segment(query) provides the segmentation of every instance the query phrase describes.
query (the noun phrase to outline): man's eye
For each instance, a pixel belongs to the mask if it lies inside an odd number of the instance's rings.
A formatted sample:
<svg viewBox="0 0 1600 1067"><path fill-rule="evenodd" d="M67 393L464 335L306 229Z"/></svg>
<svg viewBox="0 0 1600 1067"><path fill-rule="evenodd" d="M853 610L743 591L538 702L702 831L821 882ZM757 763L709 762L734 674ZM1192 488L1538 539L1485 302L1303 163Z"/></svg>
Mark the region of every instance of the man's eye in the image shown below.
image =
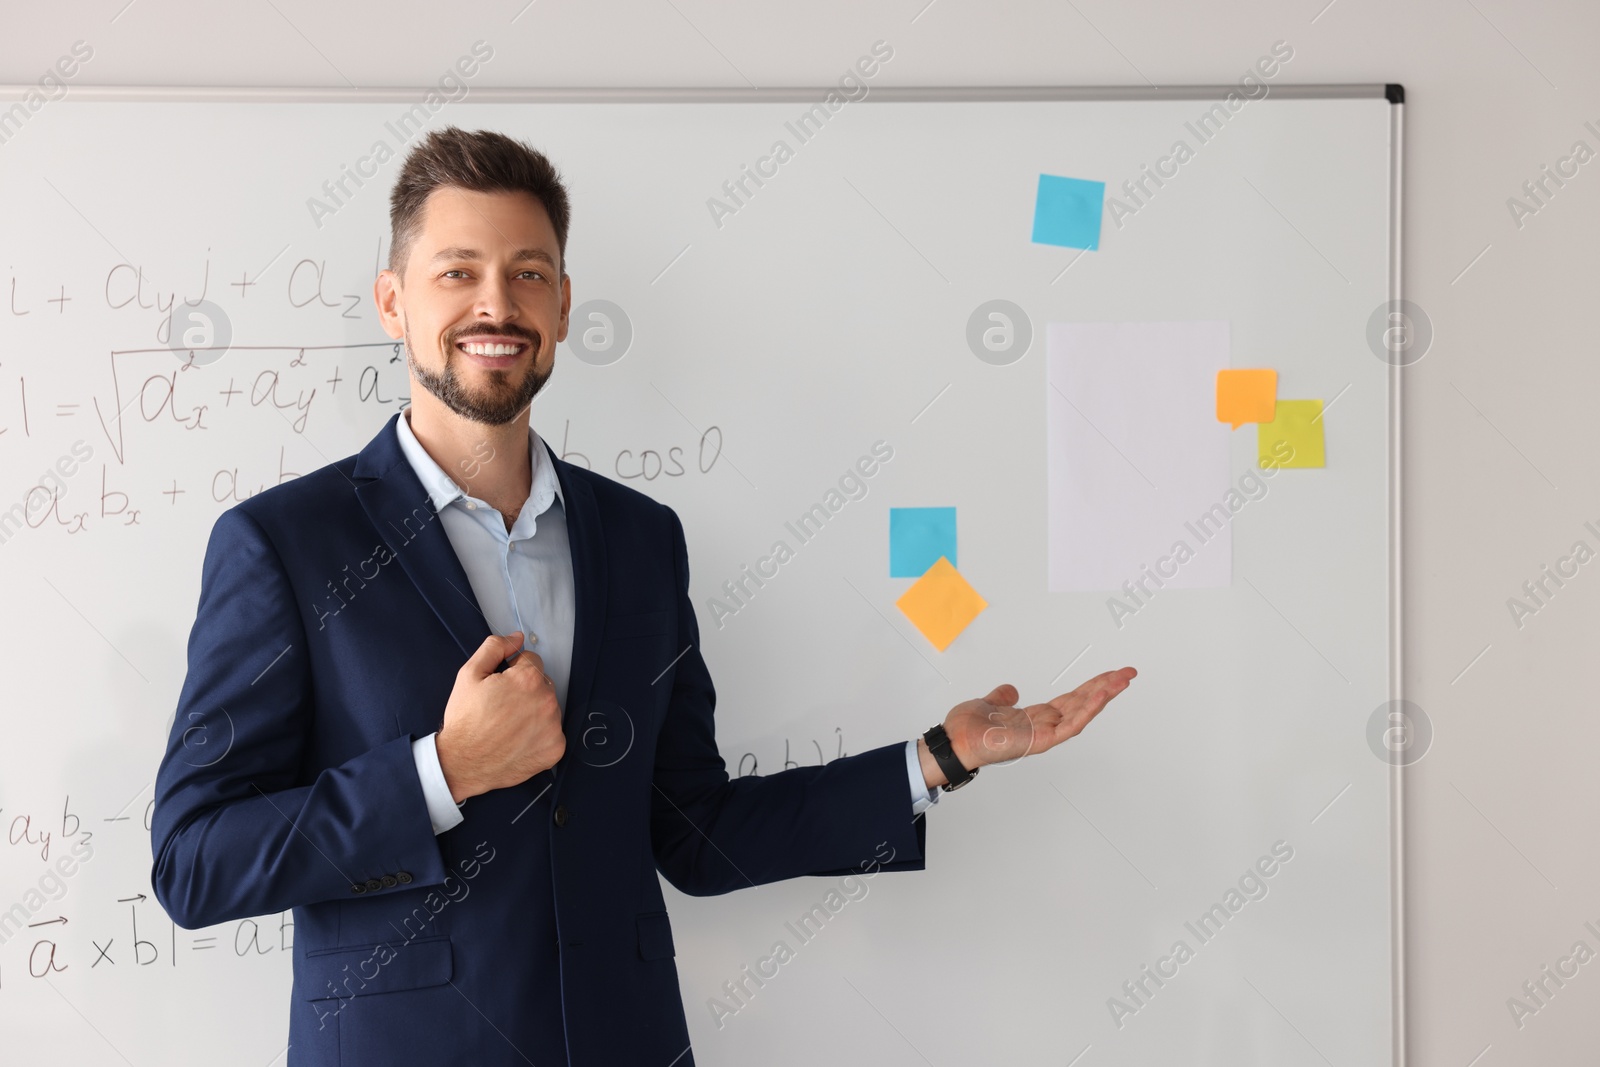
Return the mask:
<svg viewBox="0 0 1600 1067"><path fill-rule="evenodd" d="M543 280L544 276L541 271L529 269L519 272L519 277L523 277L532 276L534 279ZM441 276L448 278L452 276L465 276L466 272L462 269L452 269L444 272Z"/></svg>

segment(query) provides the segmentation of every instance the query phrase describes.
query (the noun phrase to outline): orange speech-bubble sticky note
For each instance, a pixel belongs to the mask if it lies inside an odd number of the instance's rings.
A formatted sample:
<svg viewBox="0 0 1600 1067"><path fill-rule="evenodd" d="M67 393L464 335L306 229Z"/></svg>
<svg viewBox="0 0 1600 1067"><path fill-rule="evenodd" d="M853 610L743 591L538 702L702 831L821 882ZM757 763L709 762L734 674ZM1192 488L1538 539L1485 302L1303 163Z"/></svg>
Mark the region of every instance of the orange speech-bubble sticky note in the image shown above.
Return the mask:
<svg viewBox="0 0 1600 1067"><path fill-rule="evenodd" d="M1227 369L1218 372L1216 387L1216 414L1218 421L1229 423L1234 430L1246 423L1270 423L1275 419L1277 375L1275 369Z"/></svg>

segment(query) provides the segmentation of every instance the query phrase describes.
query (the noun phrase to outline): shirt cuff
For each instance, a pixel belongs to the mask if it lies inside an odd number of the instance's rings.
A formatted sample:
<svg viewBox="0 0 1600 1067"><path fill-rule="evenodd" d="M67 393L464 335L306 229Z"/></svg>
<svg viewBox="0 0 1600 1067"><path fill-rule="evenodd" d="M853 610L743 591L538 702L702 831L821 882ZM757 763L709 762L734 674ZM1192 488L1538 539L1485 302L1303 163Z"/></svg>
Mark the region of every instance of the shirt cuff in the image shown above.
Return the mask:
<svg viewBox="0 0 1600 1067"><path fill-rule="evenodd" d="M412 752L434 834L440 834L460 824L464 819L459 807L454 801L444 776L438 759L435 734L431 733L412 742Z"/></svg>
<svg viewBox="0 0 1600 1067"><path fill-rule="evenodd" d="M913 739L907 743L906 756L912 805L913 817L920 815L932 805L938 803L939 787L928 788L920 764L917 741Z"/></svg>

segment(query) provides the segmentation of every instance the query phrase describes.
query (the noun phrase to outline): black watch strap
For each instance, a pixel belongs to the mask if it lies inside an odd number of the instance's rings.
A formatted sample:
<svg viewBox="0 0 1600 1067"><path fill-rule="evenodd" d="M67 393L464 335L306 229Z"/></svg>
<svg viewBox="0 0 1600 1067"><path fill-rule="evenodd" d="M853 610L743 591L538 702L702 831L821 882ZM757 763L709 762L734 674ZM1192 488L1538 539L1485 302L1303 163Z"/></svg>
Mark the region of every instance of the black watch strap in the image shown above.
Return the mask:
<svg viewBox="0 0 1600 1067"><path fill-rule="evenodd" d="M930 729L922 736L948 782L942 788L946 790L954 790L960 788L978 775L979 769L968 770L954 753L948 736L942 724L937 724Z"/></svg>

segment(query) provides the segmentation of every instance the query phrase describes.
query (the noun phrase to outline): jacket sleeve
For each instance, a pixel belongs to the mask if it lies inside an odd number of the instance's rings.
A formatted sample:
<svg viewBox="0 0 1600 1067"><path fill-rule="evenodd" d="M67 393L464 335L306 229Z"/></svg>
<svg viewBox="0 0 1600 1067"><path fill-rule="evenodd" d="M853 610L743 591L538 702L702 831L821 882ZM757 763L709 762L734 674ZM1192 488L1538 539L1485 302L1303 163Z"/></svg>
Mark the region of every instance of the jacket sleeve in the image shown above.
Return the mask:
<svg viewBox="0 0 1600 1067"><path fill-rule="evenodd" d="M772 775L730 778L716 745L713 716L716 692L700 651L697 621L689 593L689 571L683 525L669 508L674 553L679 641L689 646L675 665L669 707L657 741L652 794L652 843L659 871L679 890L689 895L713 895L802 875L839 875L879 870L924 870L925 818L911 814L904 740L817 766L794 767Z"/></svg>
<svg viewBox="0 0 1600 1067"><path fill-rule="evenodd" d="M256 521L236 506L218 518L206 549L197 615L188 641L188 670L156 781L152 829L152 891L176 924L189 929L338 898L400 886L442 882L445 874L408 737L401 736L331 767L310 771L305 766L315 716L344 714L346 709L314 707L307 639L288 576L272 542ZM366 889L374 878L384 889Z"/></svg>

